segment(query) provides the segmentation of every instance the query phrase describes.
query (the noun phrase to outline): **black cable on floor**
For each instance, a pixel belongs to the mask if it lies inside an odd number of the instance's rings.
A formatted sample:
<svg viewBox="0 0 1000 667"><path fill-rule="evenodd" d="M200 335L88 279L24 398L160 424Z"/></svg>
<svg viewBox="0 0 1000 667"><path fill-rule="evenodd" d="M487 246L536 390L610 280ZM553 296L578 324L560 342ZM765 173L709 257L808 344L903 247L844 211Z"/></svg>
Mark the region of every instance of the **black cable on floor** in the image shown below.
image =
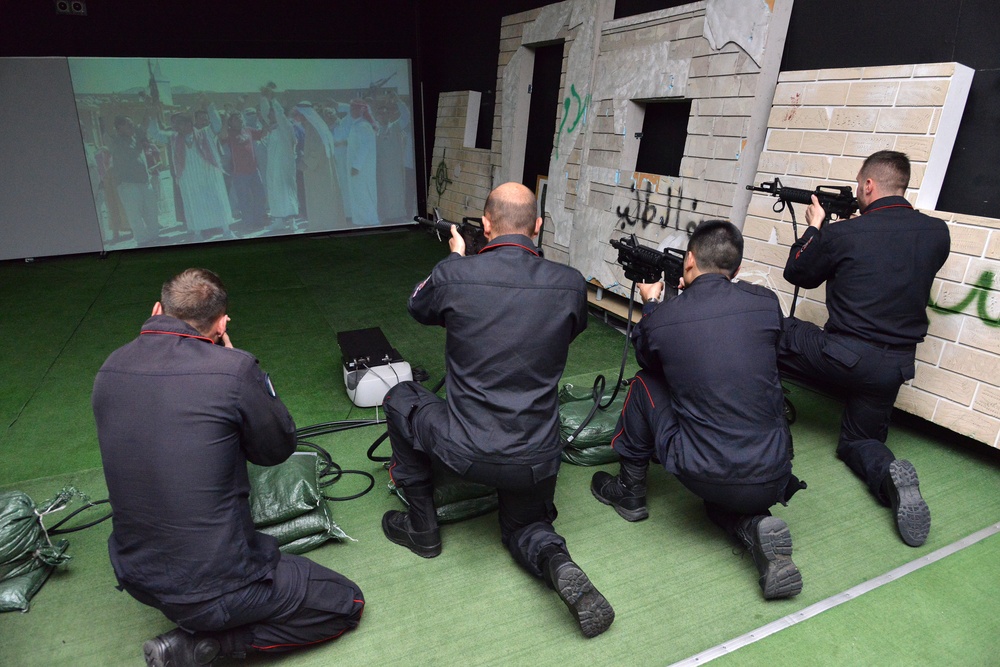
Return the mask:
<svg viewBox="0 0 1000 667"><path fill-rule="evenodd" d="M637 282L633 281L629 297L629 305L626 322L625 340L619 374L613 393L607 402L601 406L601 402L606 384L606 380L603 375L598 375L595 379L592 394L594 404L586 417L567 439L567 443L572 443L586 427L599 410L605 410L614 403L623 381L625 367L627 363L628 351L631 341L632 319L634 303L634 297Z"/></svg>

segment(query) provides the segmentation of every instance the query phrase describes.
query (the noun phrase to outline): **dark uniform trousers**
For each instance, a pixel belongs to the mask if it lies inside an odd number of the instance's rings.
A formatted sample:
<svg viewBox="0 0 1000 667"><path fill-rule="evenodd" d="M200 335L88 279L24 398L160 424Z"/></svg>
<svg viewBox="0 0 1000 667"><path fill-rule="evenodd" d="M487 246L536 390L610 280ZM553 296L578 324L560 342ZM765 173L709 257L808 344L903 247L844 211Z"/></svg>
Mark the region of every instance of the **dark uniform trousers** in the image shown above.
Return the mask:
<svg viewBox="0 0 1000 667"><path fill-rule="evenodd" d="M384 406L392 450L390 474L394 483L405 491L407 487L433 483L433 467L442 465L464 480L496 488L499 502L499 519L502 542L519 564L537 577L542 577L542 550L549 545L565 549L565 540L556 533L552 525L557 516L554 498L557 477L555 473L536 481L531 466L505 463L473 462L469 467L450 465L441 459L446 450L458 450L450 435L448 407L446 401L416 382L403 382L392 388L386 398Z"/></svg>
<svg viewBox="0 0 1000 667"><path fill-rule="evenodd" d="M237 655L250 651L279 653L334 639L358 625L364 606L364 597L356 584L341 575L306 558L283 553L281 559L271 575L237 590L207 601L185 604L163 603L148 595L126 586L127 591L138 601L161 610L165 616L182 628L192 632L223 633L229 638L223 642L223 650Z"/></svg>
<svg viewBox="0 0 1000 667"><path fill-rule="evenodd" d="M679 431L679 425L671 405L669 389L661 376L642 369L631 383L611 447L628 463L645 466L654 455L661 462L669 460L669 451ZM673 473L685 487L704 500L711 516L719 515L719 508L740 515L756 515L769 514L769 507L786 500L785 491L791 477L790 473L772 481L757 483L730 483L693 478L680 471Z"/></svg>
<svg viewBox="0 0 1000 667"><path fill-rule="evenodd" d="M894 346L870 342L851 336L828 333L813 323L785 317L778 362L780 372L790 378L832 387L835 392L843 394L846 402L842 418L837 454L853 472L864 480L873 494L884 504L889 505L889 499L882 493L881 486L895 457L885 444L892 411L900 386L914 377L915 346Z"/></svg>

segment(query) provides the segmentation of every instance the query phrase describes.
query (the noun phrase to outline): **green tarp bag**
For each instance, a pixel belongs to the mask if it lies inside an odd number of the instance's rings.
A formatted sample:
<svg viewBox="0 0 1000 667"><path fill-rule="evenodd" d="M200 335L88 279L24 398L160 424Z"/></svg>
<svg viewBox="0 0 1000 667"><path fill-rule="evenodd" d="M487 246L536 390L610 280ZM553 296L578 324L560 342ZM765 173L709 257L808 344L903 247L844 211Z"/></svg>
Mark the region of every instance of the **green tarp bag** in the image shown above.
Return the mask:
<svg viewBox="0 0 1000 667"><path fill-rule="evenodd" d="M284 462L275 466L261 466L247 464L251 486L250 501L252 518L258 531L275 537L278 541L280 550L285 553L301 554L315 548L330 539L351 539L335 522L320 489L319 481L320 459L314 452L295 452Z"/></svg>
<svg viewBox="0 0 1000 667"><path fill-rule="evenodd" d="M295 452L284 462L275 466L259 466L248 463L248 469L252 491L250 496L251 512L255 526L259 528L285 522L317 508L321 500L318 478L318 456L310 452Z"/></svg>
<svg viewBox="0 0 1000 667"><path fill-rule="evenodd" d="M623 385L613 403L604 410L598 409L590 420L572 442L567 441L587 418L593 407L593 390L585 392L568 383L562 389L559 396L560 436L564 445L561 457L567 463L583 466L593 466L616 462L619 456L610 446L627 394L627 387ZM606 389L600 403L606 403L614 391Z"/></svg>
<svg viewBox="0 0 1000 667"><path fill-rule="evenodd" d="M28 495L19 491L0 492L0 611L27 611L32 597L36 594L55 567L71 559L66 553L69 543L65 540L51 541L42 522L42 516L65 508L73 499L81 494L71 487L65 487L54 497L36 506Z"/></svg>
<svg viewBox="0 0 1000 667"><path fill-rule="evenodd" d="M434 466L433 478L435 513L440 524L455 522L487 514L498 509L498 497L494 488L464 480L442 466ZM390 481L388 489L408 505L404 489L399 489Z"/></svg>

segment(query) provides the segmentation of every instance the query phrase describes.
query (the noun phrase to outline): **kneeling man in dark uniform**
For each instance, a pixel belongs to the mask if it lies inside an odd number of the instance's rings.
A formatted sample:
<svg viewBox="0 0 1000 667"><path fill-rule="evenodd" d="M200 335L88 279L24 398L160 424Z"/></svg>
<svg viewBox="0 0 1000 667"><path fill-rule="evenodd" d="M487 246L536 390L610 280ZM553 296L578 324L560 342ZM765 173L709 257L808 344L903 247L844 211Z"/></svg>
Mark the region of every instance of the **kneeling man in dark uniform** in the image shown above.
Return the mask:
<svg viewBox="0 0 1000 667"><path fill-rule="evenodd" d="M496 188L488 197L483 214L483 230L489 242L479 254L465 258L465 243L453 226L450 247L452 251L415 290L409 301L409 312L419 323L446 326L447 402L415 382L404 382L389 390L384 406L392 449L391 478L403 490L410 505L408 512L390 511L383 516L382 527L387 538L428 559L441 553L441 539L433 503L432 464L437 462L464 479L498 489L501 539L519 565L554 588L577 620L585 637L603 633L615 619L613 609L569 555L565 541L552 527L557 515L554 499L561 448L558 417L558 384L566 364L569 344L587 325L586 282L577 270L540 258L532 241L541 227L534 195L520 183L507 183Z"/></svg>
<svg viewBox="0 0 1000 667"><path fill-rule="evenodd" d="M295 424L253 355L233 348L226 330L228 295L218 276L206 269L188 269L165 283L160 297L137 339L112 353L97 374L92 400L113 519L108 555L121 588L141 602L159 609L180 628L146 641L143 648L148 666L173 667L210 664L218 656L240 657L251 651L277 653L332 639L358 624L365 600L354 582L307 559L280 553L276 539L255 531L250 512L247 462L267 466L284 462L296 448Z"/></svg>
<svg viewBox="0 0 1000 667"><path fill-rule="evenodd" d="M896 458L886 444L891 416L900 386L915 377L915 352L928 330L927 305L935 276L948 258L951 237L945 221L916 211L904 196L910 180L910 161L904 153L881 150L865 159L856 178L860 216L823 225L825 214L815 195L805 214L809 225L790 249L783 276L792 284L811 290L824 283L828 318L823 328L795 317L786 318L779 361L782 372L843 394L845 402L836 454L868 487L879 503L891 507L896 527L905 544L916 547L925 544L931 525L930 511L920 492L916 469L910 461Z"/></svg>
<svg viewBox="0 0 1000 667"><path fill-rule="evenodd" d="M662 283L638 285L644 303L643 318L634 331L633 343L641 370L633 380L611 445L620 456L621 469L617 477L601 471L593 475L591 491L600 502L610 505L628 522L646 519L646 468L654 453L667 471L703 500L709 517L749 549L759 572L759 584L766 599L792 597L801 591L803 578L791 559L792 543L787 523L769 513L770 506L784 502L803 485L791 473L792 447L776 360L783 316L776 295L767 288L734 280L743 258L743 239L739 230L726 220L703 221L692 233L684 261L681 294L661 304Z"/></svg>

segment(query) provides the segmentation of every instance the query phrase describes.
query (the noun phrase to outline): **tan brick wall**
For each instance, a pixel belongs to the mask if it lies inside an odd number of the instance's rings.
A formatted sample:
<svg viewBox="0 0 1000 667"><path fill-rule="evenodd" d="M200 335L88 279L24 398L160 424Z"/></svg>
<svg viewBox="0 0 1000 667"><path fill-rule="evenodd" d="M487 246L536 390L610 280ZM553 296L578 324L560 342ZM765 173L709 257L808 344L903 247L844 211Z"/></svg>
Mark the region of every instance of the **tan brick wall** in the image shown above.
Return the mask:
<svg viewBox="0 0 1000 667"><path fill-rule="evenodd" d="M865 156L886 148L908 153L914 172L906 198L914 202L929 159L955 64L942 63L888 67L782 72L776 90L765 149L758 164L757 183L779 177L784 185L812 189L820 185L855 185L854 178ZM937 276L932 290L928 337L917 349L917 376L901 388L896 407L1000 449L1000 220L933 211L924 211L947 221L951 234L951 255ZM793 289L780 275L794 237L789 210L776 214L772 209L775 199L760 195L752 200L744 227L747 263L744 270L775 289L787 311ZM795 315L822 325L827 318L823 288L801 291ZM804 224L804 206L795 205L800 234Z"/></svg>
<svg viewBox="0 0 1000 667"><path fill-rule="evenodd" d="M429 176L427 201L430 209L437 207L445 219L460 222L464 216L479 217L492 184L491 175L492 151L467 147L463 145L469 100L469 91L441 93L439 97L434 146Z"/></svg>

